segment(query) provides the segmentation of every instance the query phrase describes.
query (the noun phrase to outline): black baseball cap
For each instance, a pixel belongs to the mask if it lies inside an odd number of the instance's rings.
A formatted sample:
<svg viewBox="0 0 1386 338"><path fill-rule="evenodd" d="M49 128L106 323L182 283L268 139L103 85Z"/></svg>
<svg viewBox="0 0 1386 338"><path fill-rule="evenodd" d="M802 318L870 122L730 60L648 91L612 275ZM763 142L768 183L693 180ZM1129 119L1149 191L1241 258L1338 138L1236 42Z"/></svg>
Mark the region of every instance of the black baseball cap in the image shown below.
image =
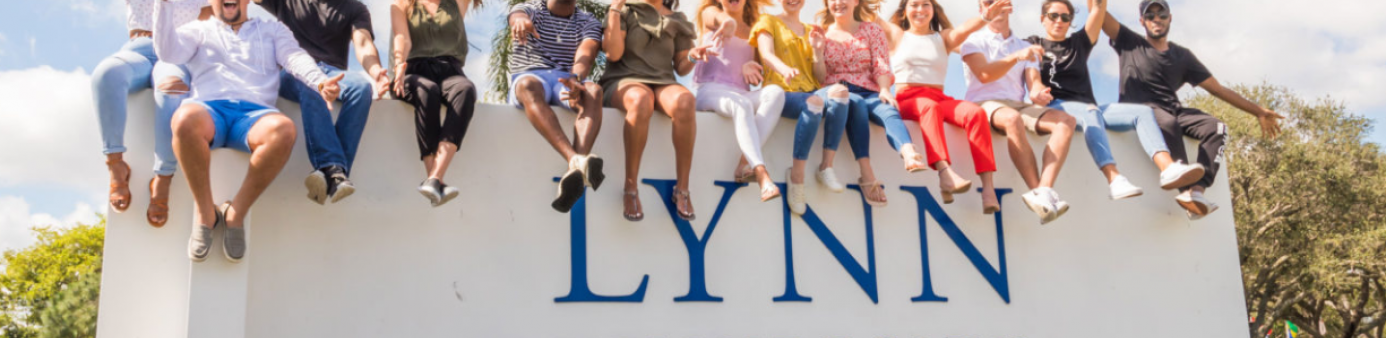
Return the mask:
<svg viewBox="0 0 1386 338"><path fill-rule="evenodd" d="M1142 0L1140 3L1140 13L1144 14L1150 6L1155 5L1159 5L1163 7L1168 11L1170 10L1170 6L1168 4L1165 0Z"/></svg>

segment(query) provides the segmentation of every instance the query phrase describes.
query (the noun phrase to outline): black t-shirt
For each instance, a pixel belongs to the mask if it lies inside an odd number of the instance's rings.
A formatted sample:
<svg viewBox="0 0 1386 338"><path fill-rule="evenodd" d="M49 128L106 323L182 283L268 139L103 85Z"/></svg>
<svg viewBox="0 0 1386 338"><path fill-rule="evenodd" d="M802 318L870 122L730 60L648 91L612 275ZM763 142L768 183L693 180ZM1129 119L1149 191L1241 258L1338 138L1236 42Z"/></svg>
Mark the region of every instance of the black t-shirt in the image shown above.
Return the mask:
<svg viewBox="0 0 1386 338"><path fill-rule="evenodd" d="M260 0L259 5L277 18L290 29L302 48L315 59L341 69L346 69L353 35L356 30L365 30L373 36L370 14L365 5L356 0Z"/></svg>
<svg viewBox="0 0 1386 338"><path fill-rule="evenodd" d="M1185 83L1196 86L1213 76L1191 51L1171 42L1166 52L1160 52L1142 36L1123 25L1117 37L1111 40L1111 44L1118 54L1120 62L1120 103L1151 104L1172 113L1178 111L1182 106L1176 93Z"/></svg>
<svg viewBox="0 0 1386 338"><path fill-rule="evenodd" d="M1041 65L1040 72L1043 82L1051 88L1051 93L1055 99L1092 103L1096 103L1091 84L1087 63L1094 45L1084 30L1080 30L1063 41L1053 41L1037 36L1032 36L1026 40L1031 43L1041 46L1045 52Z"/></svg>

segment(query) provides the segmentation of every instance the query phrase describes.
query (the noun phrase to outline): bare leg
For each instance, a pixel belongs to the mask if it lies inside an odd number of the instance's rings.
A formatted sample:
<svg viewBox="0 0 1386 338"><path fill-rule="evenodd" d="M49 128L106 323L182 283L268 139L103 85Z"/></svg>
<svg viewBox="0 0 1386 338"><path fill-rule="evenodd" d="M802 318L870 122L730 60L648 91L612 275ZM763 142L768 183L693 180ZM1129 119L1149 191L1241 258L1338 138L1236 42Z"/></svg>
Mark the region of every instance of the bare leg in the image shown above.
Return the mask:
<svg viewBox="0 0 1386 338"><path fill-rule="evenodd" d="M661 86L654 89L658 107L672 118L672 136L675 150L676 160L677 181L674 193L674 201L680 217L689 220L694 218L693 207L689 198L689 182L696 135L696 119L695 100L693 94L687 89L681 85L674 84Z"/></svg>
<svg viewBox="0 0 1386 338"><path fill-rule="evenodd" d="M992 213L986 211L999 211L1000 205L994 189L994 183L993 176L994 172L979 173L982 184L982 193L984 213Z"/></svg>
<svg viewBox="0 0 1386 338"><path fill-rule="evenodd" d="M1160 170L1164 170L1170 165L1174 163L1174 161L1168 152L1162 151L1155 154L1152 159Z"/></svg>
<svg viewBox="0 0 1386 338"><path fill-rule="evenodd" d="M1018 111L1010 108L1003 108L993 113L992 127L1003 131L1007 139L1009 153L1017 169L1028 188L1032 190L1041 186L1035 157L1027 139L1027 131Z"/></svg>
<svg viewBox="0 0 1386 338"><path fill-rule="evenodd" d="M1043 156L1043 168L1039 183L1041 187L1053 187L1069 152L1071 142L1077 123L1075 118L1068 114L1053 109L1042 115L1036 128L1038 132L1050 134Z"/></svg>
<svg viewBox="0 0 1386 338"><path fill-rule="evenodd" d="M251 129L247 138L251 151L249 169L238 192L232 201L232 208L227 212L226 223L228 227L238 228L243 226L244 218L254 203L280 172L289 159L296 136L296 128L291 120L279 113L271 113L260 118Z"/></svg>
<svg viewBox="0 0 1386 338"><path fill-rule="evenodd" d="M612 100L620 100L615 104L625 112L625 123L623 134L626 160L624 190L629 193L638 191L638 181L640 165L648 137L648 125L654 109L654 98L653 91L643 84L633 83L627 83L619 87Z"/></svg>
<svg viewBox="0 0 1386 338"><path fill-rule="evenodd" d="M575 151L579 154L590 154L594 143L600 130L602 123L603 111L601 101L603 95L602 88L598 85L594 83L585 83L586 95L582 100L577 112L577 117L574 124L574 139Z"/></svg>
<svg viewBox="0 0 1386 338"><path fill-rule="evenodd" d="M793 161L791 173L789 178L787 178L791 183L796 184L802 184L804 183L806 164L806 160L800 160L796 159Z"/></svg>
<svg viewBox="0 0 1386 338"><path fill-rule="evenodd" d="M445 141L439 142L438 150L435 156L435 162L432 170L430 173L430 178L435 178L441 181L447 172L450 165L458 150L458 145Z"/></svg>
<svg viewBox="0 0 1386 338"><path fill-rule="evenodd" d="M515 82L515 91L516 97L523 107L527 117L535 129L559 154L566 162L576 153L563 130L553 110L545 99L545 89L542 82L533 77L525 76Z"/></svg>
<svg viewBox="0 0 1386 338"><path fill-rule="evenodd" d="M199 225L212 226L216 217L216 204L213 200L209 176L210 158L210 145L215 135L215 126L210 114L204 107L197 105L183 105L175 114L172 127L174 132L173 143L175 153L188 184L195 203L194 226Z"/></svg>

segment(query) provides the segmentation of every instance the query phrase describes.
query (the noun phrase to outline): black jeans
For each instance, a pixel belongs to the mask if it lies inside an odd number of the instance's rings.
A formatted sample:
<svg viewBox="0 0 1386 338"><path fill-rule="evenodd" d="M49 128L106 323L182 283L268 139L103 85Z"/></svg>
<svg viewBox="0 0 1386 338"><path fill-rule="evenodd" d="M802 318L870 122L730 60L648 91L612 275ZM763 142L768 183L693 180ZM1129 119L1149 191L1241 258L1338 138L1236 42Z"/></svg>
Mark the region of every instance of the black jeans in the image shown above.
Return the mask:
<svg viewBox="0 0 1386 338"><path fill-rule="evenodd" d="M1182 108L1172 113L1157 107L1153 107L1155 118L1161 130L1173 159L1188 161L1183 137L1188 136L1200 140L1197 162L1205 167L1205 176L1193 185L1205 188L1212 186L1222 161L1222 153L1226 137L1226 126L1222 121L1211 115L1198 109ZM1180 191L1188 190L1188 187L1182 187Z"/></svg>
<svg viewBox="0 0 1386 338"><path fill-rule="evenodd" d="M451 56L420 58L409 59L403 83L405 95L400 98L415 107L417 141L422 158L436 153L439 143L445 141L459 146L466 133L473 116L478 94L475 85L464 75L462 62ZM445 120L440 116L440 112L446 112Z"/></svg>

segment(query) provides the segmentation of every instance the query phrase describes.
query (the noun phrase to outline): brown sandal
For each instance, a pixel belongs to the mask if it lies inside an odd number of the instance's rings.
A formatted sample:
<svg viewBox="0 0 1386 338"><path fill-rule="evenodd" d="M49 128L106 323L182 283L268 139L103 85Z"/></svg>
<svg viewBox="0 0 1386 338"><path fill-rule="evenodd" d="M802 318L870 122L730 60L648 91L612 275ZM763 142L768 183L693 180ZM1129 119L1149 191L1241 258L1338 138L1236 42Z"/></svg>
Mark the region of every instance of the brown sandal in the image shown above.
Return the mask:
<svg viewBox="0 0 1386 338"><path fill-rule="evenodd" d="M740 184L744 184L754 182L756 177L755 169L751 168L750 170L742 171L735 174L734 182Z"/></svg>
<svg viewBox="0 0 1386 338"><path fill-rule="evenodd" d="M904 163L904 169L909 173L914 173L923 171L927 171L928 167L924 162L924 155L916 153L912 158L907 158L904 154L900 154Z"/></svg>
<svg viewBox="0 0 1386 338"><path fill-rule="evenodd" d="M624 199L625 211L622 213L625 219L632 222L637 222L643 220L644 215L642 209L643 209L640 202L638 191L626 191L624 194Z"/></svg>
<svg viewBox="0 0 1386 338"><path fill-rule="evenodd" d="M691 202L690 192L685 190L674 189L672 199L675 205L678 216L682 219L689 221L695 220L696 218Z"/></svg>
<svg viewBox="0 0 1386 338"><path fill-rule="evenodd" d="M165 225L168 220L169 209L168 202L169 202L168 193L165 193L163 198L154 198L155 186L155 178L151 178L149 183L150 195L150 200L146 215L148 224L156 228L160 228ZM161 219L160 221L155 221L156 218Z"/></svg>
<svg viewBox="0 0 1386 338"><path fill-rule="evenodd" d="M132 195L129 189L129 182L132 171L128 164L123 161L117 162L108 161L106 163L108 167L117 163L124 167L126 172L123 179L110 184L109 199L108 203L114 212L118 213L122 213L129 208ZM125 189L124 194L119 194L117 189Z"/></svg>

